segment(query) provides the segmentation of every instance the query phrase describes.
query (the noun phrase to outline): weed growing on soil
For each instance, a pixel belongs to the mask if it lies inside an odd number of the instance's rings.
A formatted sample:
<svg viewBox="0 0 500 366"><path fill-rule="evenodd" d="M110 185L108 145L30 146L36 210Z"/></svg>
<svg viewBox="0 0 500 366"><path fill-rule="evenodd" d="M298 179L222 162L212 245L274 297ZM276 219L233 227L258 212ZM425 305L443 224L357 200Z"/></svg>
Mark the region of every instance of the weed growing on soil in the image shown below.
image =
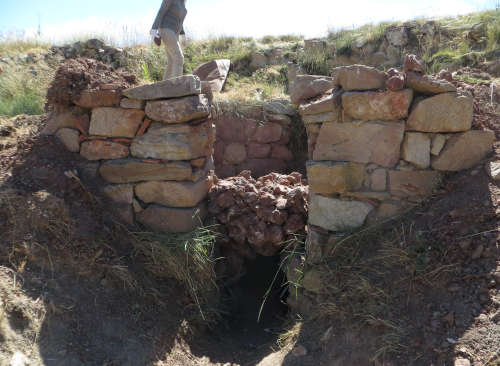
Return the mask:
<svg viewBox="0 0 500 366"><path fill-rule="evenodd" d="M20 114L24 114L35 115L43 113L43 107L45 103L45 95L52 73L45 68L41 68L37 70L28 71L14 68L9 68L0 74L0 115L9 116L14 116Z"/></svg>
<svg viewBox="0 0 500 366"><path fill-rule="evenodd" d="M214 247L217 234L213 227L201 227L189 233L181 234L152 233L146 232L133 233L134 239L133 243L137 251L147 258L146 268L158 278L174 278L184 285L189 291L196 304L197 311L202 320L210 324L218 318L218 289L215 277L215 269Z"/></svg>
<svg viewBox="0 0 500 366"><path fill-rule="evenodd" d="M437 286L442 276L454 269L452 265L445 266L438 263L430 264L429 257L439 258L439 245L427 242L420 232L414 230L413 223L410 219L400 219L385 224L377 225L350 235L334 243L329 257L319 268L325 288L323 300L320 306L319 318L334 318L341 324L350 324L360 331L366 327L379 333L376 349L373 358L382 360L388 356L406 354L409 346L406 338L410 332L411 322L405 314L407 306L426 288ZM399 316L390 316L397 312Z"/></svg>

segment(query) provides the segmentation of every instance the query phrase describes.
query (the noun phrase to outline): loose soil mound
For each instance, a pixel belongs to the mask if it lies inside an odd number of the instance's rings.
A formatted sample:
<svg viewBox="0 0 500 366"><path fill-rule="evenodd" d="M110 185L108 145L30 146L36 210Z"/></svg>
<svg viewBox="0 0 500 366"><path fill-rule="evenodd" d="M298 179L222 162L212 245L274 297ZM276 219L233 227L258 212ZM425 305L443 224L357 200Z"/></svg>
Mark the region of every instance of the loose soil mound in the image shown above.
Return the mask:
<svg viewBox="0 0 500 366"><path fill-rule="evenodd" d="M87 58L78 58L76 59L71 59L63 63L57 70L54 79L47 92L47 101L46 108L57 105L68 106L85 90L94 90L105 84L112 85L114 89L126 89L136 84L137 80L135 75L115 70L108 66L96 60Z"/></svg>

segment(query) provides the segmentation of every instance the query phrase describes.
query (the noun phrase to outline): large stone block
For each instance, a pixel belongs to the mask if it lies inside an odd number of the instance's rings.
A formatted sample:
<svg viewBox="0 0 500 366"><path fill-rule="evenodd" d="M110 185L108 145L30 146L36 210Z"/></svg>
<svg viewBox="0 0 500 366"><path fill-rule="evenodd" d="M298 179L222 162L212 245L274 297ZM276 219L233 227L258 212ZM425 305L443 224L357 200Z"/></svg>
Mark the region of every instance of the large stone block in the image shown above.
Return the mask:
<svg viewBox="0 0 500 366"><path fill-rule="evenodd" d="M127 98L123 98L122 100L121 98L120 106L121 108L130 109L144 109L145 107L145 102L144 100L140 100Z"/></svg>
<svg viewBox="0 0 500 366"><path fill-rule="evenodd" d="M304 116L309 115L321 114L331 112L335 112L339 113L341 109L341 100L342 90L337 90L332 93L323 95L318 98L310 101L301 103L299 107L299 113Z"/></svg>
<svg viewBox="0 0 500 366"><path fill-rule="evenodd" d="M201 82L198 76L192 75L186 75L151 84L136 87L124 90L122 94L131 99L148 100L175 98L201 93Z"/></svg>
<svg viewBox="0 0 500 366"><path fill-rule="evenodd" d="M440 155L432 160L432 168L441 171L457 171L470 168L478 164L488 153L492 151L493 144L495 140L495 134L491 131L479 131L473 130L450 137Z"/></svg>
<svg viewBox="0 0 500 366"><path fill-rule="evenodd" d="M334 69L333 73L337 74L339 83L345 91L360 90L371 90L382 89L385 87L386 77L385 73L379 71L372 67L361 65L354 65L350 66L344 66Z"/></svg>
<svg viewBox="0 0 500 366"><path fill-rule="evenodd" d="M394 196L408 198L424 198L430 196L440 180L440 173L436 171L390 171L389 173L390 193Z"/></svg>
<svg viewBox="0 0 500 366"><path fill-rule="evenodd" d="M213 93L214 92L220 92L224 85L228 75L231 61L228 59L218 59L203 64L197 67L193 72L193 74L199 77L201 81L208 82Z"/></svg>
<svg viewBox="0 0 500 366"><path fill-rule="evenodd" d="M267 143L276 142L280 140L283 132L283 128L280 124L274 123L266 123L257 125L254 133L251 138L251 141L259 143Z"/></svg>
<svg viewBox="0 0 500 366"><path fill-rule="evenodd" d="M366 177L365 174L365 167L363 164L355 163L310 162L306 164L308 181L311 192L321 194L328 195L348 191L356 191L360 190Z"/></svg>
<svg viewBox="0 0 500 366"><path fill-rule="evenodd" d="M269 156L271 151L271 146L272 145L268 144L250 143L248 146L248 157L251 158L265 158Z"/></svg>
<svg viewBox="0 0 500 366"><path fill-rule="evenodd" d="M435 78L425 75L411 71L406 73L406 86L420 93L427 94L437 94L449 92L456 92L456 87L451 82L444 80Z"/></svg>
<svg viewBox="0 0 500 366"><path fill-rule="evenodd" d="M114 160L103 162L99 170L100 175L107 181L111 183L123 183L160 180L169 180L178 181L191 180L192 174L192 168L190 164L186 162L153 163L149 162L145 162L135 159L128 159L124 160Z"/></svg>
<svg viewBox="0 0 500 366"><path fill-rule="evenodd" d="M316 142L313 159L317 161L325 160L336 161L346 161L362 163L368 163L372 162L387 167L392 167L398 163L400 156L400 149L404 133L404 123L400 122L367 122L365 123L323 124Z"/></svg>
<svg viewBox="0 0 500 366"><path fill-rule="evenodd" d="M109 141L99 140L94 140L90 141L86 141L81 144L80 155L88 160L98 160L119 159L127 157L129 154L129 148L122 144Z"/></svg>
<svg viewBox="0 0 500 366"><path fill-rule="evenodd" d="M79 139L80 135L79 131L76 130L71 128L60 128L56 133L56 135L59 139L65 146L70 152L74 152L78 153L80 150L80 144Z"/></svg>
<svg viewBox="0 0 500 366"><path fill-rule="evenodd" d="M432 132L457 132L470 130L472 125L473 109L473 99L465 96L459 96L453 93L444 93L422 100L416 105L411 112L407 122L406 129L411 131Z"/></svg>
<svg viewBox="0 0 500 366"><path fill-rule="evenodd" d="M330 231L346 231L358 228L363 225L367 216L375 207L367 203L358 201L347 201L315 195L311 195L309 206L309 223Z"/></svg>
<svg viewBox="0 0 500 366"><path fill-rule="evenodd" d="M72 107L60 112L52 112L50 113L45 126L41 133L43 135L52 135L56 133L59 129L64 128L74 128L80 130L81 133L88 134L89 126L90 122L89 120L88 111L80 107Z"/></svg>
<svg viewBox="0 0 500 366"><path fill-rule="evenodd" d="M73 98L73 102L78 106L91 109L92 108L107 106L119 106L121 98L121 94L119 90L114 90L86 90L82 91L79 95Z"/></svg>
<svg viewBox="0 0 500 366"><path fill-rule="evenodd" d="M263 110L267 113L273 115L281 115L294 116L296 113L296 109L291 105L289 101L285 100L272 100L263 104Z"/></svg>
<svg viewBox="0 0 500 366"><path fill-rule="evenodd" d="M132 204L134 199L134 186L131 184L121 184L119 185L110 185L103 188L103 192L108 198L117 203L128 204Z"/></svg>
<svg viewBox="0 0 500 366"><path fill-rule="evenodd" d="M236 142L240 142L244 143L248 141L253 135L258 125L256 121L248 119L232 118L220 118L215 121L217 133L217 141L223 140L229 143Z"/></svg>
<svg viewBox="0 0 500 366"><path fill-rule="evenodd" d="M336 84L333 78L324 76L304 75L297 75L294 82L291 83L290 88L290 95L292 103L297 104L297 105L302 101L315 97L324 93L329 90L335 88Z"/></svg>
<svg viewBox="0 0 500 366"><path fill-rule="evenodd" d="M232 143L228 145L227 145L224 152L224 160L223 158L224 163L231 164L237 164L241 163L246 160L247 156L247 153L245 145L241 143Z"/></svg>
<svg viewBox="0 0 500 366"><path fill-rule="evenodd" d="M345 115L354 119L365 121L382 120L390 121L399 120L408 116L408 110L411 104L413 97L413 93L411 89L405 89L400 91L370 92L350 92L342 94L342 103Z"/></svg>
<svg viewBox="0 0 500 366"><path fill-rule="evenodd" d="M412 133L410 132L405 134L405 137L402 150L402 158L406 161L410 163L419 168L424 169L430 167L430 159L431 139L428 134L420 133Z"/></svg>
<svg viewBox="0 0 500 366"><path fill-rule="evenodd" d="M215 135L214 127L211 121L196 126L186 125L176 125L164 126L156 123L151 126L146 134L134 139L131 146L131 152L134 157L170 160L190 160L205 156L210 156L212 152Z"/></svg>
<svg viewBox="0 0 500 366"><path fill-rule="evenodd" d="M144 111L136 109L127 109L107 107L102 107L93 109L91 119L89 133L92 135L114 137L134 137L144 117Z"/></svg>
<svg viewBox="0 0 500 366"><path fill-rule="evenodd" d="M151 101L147 102L145 111L148 117L155 121L161 122L169 124L176 123L181 123L203 118L207 117L210 113L210 105L207 98L203 95L195 95L181 98L157 101Z"/></svg>
<svg viewBox="0 0 500 366"><path fill-rule="evenodd" d="M172 208L159 205L152 205L136 215L137 221L155 230L176 233L189 232L203 225L203 221L207 214L206 204L203 202L197 206L192 208Z"/></svg>
<svg viewBox="0 0 500 366"><path fill-rule="evenodd" d="M195 206L206 197L211 184L211 179L205 178L195 182L156 181L140 183L135 187L135 192L138 198L147 203L156 203L171 207L193 207Z"/></svg>

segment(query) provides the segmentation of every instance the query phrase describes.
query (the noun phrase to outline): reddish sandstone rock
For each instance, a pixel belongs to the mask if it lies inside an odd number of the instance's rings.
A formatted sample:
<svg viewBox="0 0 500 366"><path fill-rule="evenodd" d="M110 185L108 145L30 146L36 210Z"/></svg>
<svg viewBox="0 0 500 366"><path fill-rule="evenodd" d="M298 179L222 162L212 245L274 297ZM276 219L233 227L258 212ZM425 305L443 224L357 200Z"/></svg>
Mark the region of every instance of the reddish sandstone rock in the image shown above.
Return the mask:
<svg viewBox="0 0 500 366"><path fill-rule="evenodd" d="M81 144L80 154L88 160L120 159L129 156L129 148L122 144L109 141L101 140L94 140L90 141L86 141Z"/></svg>
<svg viewBox="0 0 500 366"><path fill-rule="evenodd" d="M350 66L344 66L334 69L333 73L337 74L339 83L344 91L367 90L383 89L386 81L386 75L375 68L363 65L354 65Z"/></svg>
<svg viewBox="0 0 500 366"><path fill-rule="evenodd" d="M90 122L87 110L79 107L70 107L64 109L60 111L52 111L49 115L46 125L40 134L45 135L52 135L56 133L59 129L64 128L74 128L79 130L83 135L88 135Z"/></svg>
<svg viewBox="0 0 500 366"><path fill-rule="evenodd" d="M393 196L417 199L422 199L430 196L440 180L440 174L436 171L389 171L390 192Z"/></svg>
<svg viewBox="0 0 500 366"><path fill-rule="evenodd" d="M441 79L437 79L426 75L422 75L416 72L408 71L406 79L406 86L412 89L417 92L425 94L436 94L450 92L455 92L456 88L451 82Z"/></svg>
<svg viewBox="0 0 500 366"><path fill-rule="evenodd" d="M425 72L425 67L423 61L421 61L416 55L410 54L406 54L405 57L403 65L403 70L406 74L409 71L415 71L415 72L424 74Z"/></svg>
<svg viewBox="0 0 500 366"><path fill-rule="evenodd" d="M337 83L333 78L324 76L304 75L298 75L295 80L290 86L290 95L292 103L297 104L308 99L315 97L324 93L329 90L334 89Z"/></svg>
<svg viewBox="0 0 500 366"><path fill-rule="evenodd" d="M248 146L248 157L251 158L265 158L269 156L271 151L271 146L272 145L268 144L250 143Z"/></svg>
<svg viewBox="0 0 500 366"><path fill-rule="evenodd" d="M127 159L125 160L113 160L102 163L100 167L99 172L103 179L111 183L124 183L145 181L164 180L183 181L192 179L192 167L187 162L170 162L166 163L160 162L146 162L136 159Z"/></svg>
<svg viewBox="0 0 500 366"><path fill-rule="evenodd" d="M147 102L145 111L148 117L156 121L168 124L181 123L204 118L210 114L210 105L207 98L203 95L196 95L179 98Z"/></svg>
<svg viewBox="0 0 500 366"><path fill-rule="evenodd" d="M272 148L271 154L271 158L277 159L281 159L285 161L289 161L293 160L293 155L292 153L286 146L282 145L273 145Z"/></svg>
<svg viewBox="0 0 500 366"><path fill-rule="evenodd" d="M350 92L342 94L342 103L345 115L354 119L365 121L370 121L381 120L390 121L399 120L407 117L409 108L413 99L413 93L411 89L407 89L395 92L390 91L380 92Z"/></svg>
<svg viewBox="0 0 500 366"><path fill-rule="evenodd" d="M233 164L237 164L241 163L246 160L247 157L247 153L245 145L241 143L232 143L228 145L227 145L225 149L224 156L224 160L223 158L224 163Z"/></svg>
<svg viewBox="0 0 500 366"><path fill-rule="evenodd" d="M404 74L398 71L397 69L392 68L387 71L388 78L385 85L388 90L393 91L403 90L405 83L405 78Z"/></svg>
<svg viewBox="0 0 500 366"><path fill-rule="evenodd" d="M218 59L203 64L199 66L193 71L193 75L198 76L202 82L208 82L210 86L211 92L220 92L224 85L229 72L230 66L230 59Z"/></svg>
<svg viewBox="0 0 500 366"><path fill-rule="evenodd" d="M254 133L252 137L252 141L259 143L269 143L279 141L282 135L283 130L282 126L276 123L266 123L257 126Z"/></svg>
<svg viewBox="0 0 500 366"><path fill-rule="evenodd" d="M129 109L117 108L104 107L93 109L89 132L91 135L115 137L134 137L144 117L144 111L136 109Z"/></svg>

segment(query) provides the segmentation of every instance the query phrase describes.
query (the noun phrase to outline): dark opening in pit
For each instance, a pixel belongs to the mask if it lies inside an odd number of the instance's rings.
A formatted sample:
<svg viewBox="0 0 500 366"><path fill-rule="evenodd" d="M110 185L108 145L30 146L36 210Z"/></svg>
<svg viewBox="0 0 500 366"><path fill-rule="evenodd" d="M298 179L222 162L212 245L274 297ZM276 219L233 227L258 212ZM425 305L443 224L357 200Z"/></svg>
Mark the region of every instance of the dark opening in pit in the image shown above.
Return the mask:
<svg viewBox="0 0 500 366"><path fill-rule="evenodd" d="M268 257L257 255L256 260L246 260L245 265L246 272L239 281L226 288L228 312L227 324L228 328L234 331L236 337L243 336L256 342L269 342L278 334L288 312L288 308L285 303L287 293L285 275L280 268L280 256L272 256Z"/></svg>

